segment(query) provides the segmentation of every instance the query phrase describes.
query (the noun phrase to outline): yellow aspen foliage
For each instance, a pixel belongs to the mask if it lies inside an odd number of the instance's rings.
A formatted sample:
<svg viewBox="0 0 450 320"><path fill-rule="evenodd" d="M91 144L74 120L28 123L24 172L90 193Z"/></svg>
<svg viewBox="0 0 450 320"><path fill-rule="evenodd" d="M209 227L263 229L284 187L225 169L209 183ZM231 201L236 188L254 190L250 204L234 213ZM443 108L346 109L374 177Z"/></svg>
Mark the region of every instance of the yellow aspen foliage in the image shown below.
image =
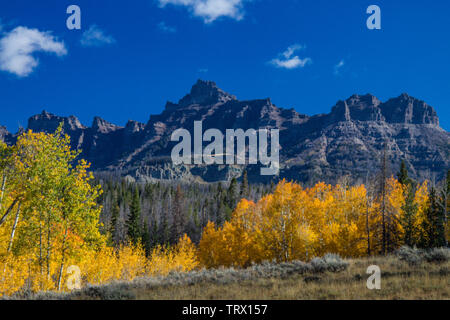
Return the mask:
<svg viewBox="0 0 450 320"><path fill-rule="evenodd" d="M82 282L92 284L102 284L121 279L122 271L122 265L118 263L118 256L114 248L104 245L98 250L91 250L87 251L85 256L77 265L82 273Z"/></svg>
<svg viewBox="0 0 450 320"><path fill-rule="evenodd" d="M192 243L191 239L185 234L179 241L175 247L175 252L173 268L178 271L183 272L187 272L196 269L199 265L196 246Z"/></svg>
<svg viewBox="0 0 450 320"><path fill-rule="evenodd" d="M407 190L407 187L403 185L397 180L392 177L386 180L385 216L384 216L386 235L386 247L389 252L394 250L404 244L404 240L405 230L401 222L405 213L404 208Z"/></svg>
<svg viewBox="0 0 450 320"><path fill-rule="evenodd" d="M148 261L146 275L149 276L163 276L168 274L171 272L187 272L193 270L199 266L197 255L197 249L188 236L184 235L174 247L167 247L157 246L152 252Z"/></svg>
<svg viewBox="0 0 450 320"><path fill-rule="evenodd" d="M256 206L253 202L243 199L238 205L233 215L233 218L231 222L226 222L223 228L223 234L225 243L227 244L224 249L229 258L232 262L231 265L238 266L248 266L253 262L258 262L262 260L264 256L258 241L258 234L260 234L259 226L260 224Z"/></svg>
<svg viewBox="0 0 450 320"><path fill-rule="evenodd" d="M238 205L230 222L225 222L224 226L217 231L215 225L211 222L206 226L201 240L199 246L199 257L201 264L207 267L215 267L223 265L230 266L248 266L253 262L263 261L264 257L264 253L258 239L260 231L257 226L261 224L257 219L261 216L256 213L258 209L253 202L243 199Z"/></svg>
<svg viewBox="0 0 450 320"><path fill-rule="evenodd" d="M337 253L345 257L356 257L365 255L367 251L367 242L363 240L367 239L367 218L370 224L371 217L366 216L369 214L367 204L367 192L364 186L346 187L338 185L329 189L329 194L322 202L324 208L324 223L318 232L319 232L323 241L320 253L322 255L328 252Z"/></svg>
<svg viewBox="0 0 450 320"><path fill-rule="evenodd" d="M423 228L424 222L427 218L426 216L426 212L428 205L429 197L429 193L428 182L426 181L419 186L417 188L415 195L415 202L417 205L417 213L416 218L414 221L414 228L416 232L414 235L414 239L419 239L420 235L426 236L425 230Z"/></svg>
<svg viewBox="0 0 450 320"><path fill-rule="evenodd" d="M265 210L262 210L260 241L265 253L265 258L269 260L283 261L300 260L308 260L315 255L315 244L318 238L311 225L313 221L308 216L307 206L310 205L307 193L297 184L287 182L283 180L277 187L273 195L266 199Z"/></svg>
<svg viewBox="0 0 450 320"><path fill-rule="evenodd" d="M132 245L123 245L117 250L107 246L106 236L99 234L99 216L102 208L97 205L97 198L102 192L99 186L92 185L93 174L88 171L90 165L83 160L75 162L79 152L71 150L69 137L63 134L61 125L54 134L27 132L20 136L14 146L8 147L0 142L0 295L11 294L20 290L67 290L68 266L77 266L81 272L81 280L83 284L101 284L116 280L125 280L130 281L140 276L163 275L173 271L190 271L198 266L196 247L187 236L182 237L176 246L155 248L150 258L146 257L142 244Z"/></svg>
<svg viewBox="0 0 450 320"><path fill-rule="evenodd" d="M120 278L122 280L131 281L137 277L145 275L147 260L145 255L145 251L141 244L137 244L136 247L130 244L121 246L117 254L118 255L117 266L121 271Z"/></svg>
<svg viewBox="0 0 450 320"><path fill-rule="evenodd" d="M212 222L205 227L199 246L198 253L201 264L207 267L232 266L243 267L266 260L286 261L297 260L307 260L329 253L336 253L344 257L360 257L380 252L381 234L383 220L381 199L368 195L365 185L351 186L337 185L333 186L320 182L310 188L304 188L297 184L283 180L277 186L274 192L255 203L242 199L228 222L218 229ZM403 214L406 188L393 177L386 181L386 196L384 205L386 229L390 248L397 248L403 245L403 235L404 231L400 222ZM419 209L419 214L424 220L423 213L427 205L427 184L425 181L417 191L415 201ZM422 223L418 218L417 223Z"/></svg>
<svg viewBox="0 0 450 320"><path fill-rule="evenodd" d="M0 259L0 297L3 295L10 295L23 288L29 280L33 273L30 257L24 256L15 257L14 255L10 254L4 254Z"/></svg>
<svg viewBox="0 0 450 320"><path fill-rule="evenodd" d="M326 253L338 253L344 256L361 256L367 253L367 221L368 210L366 198L366 190L364 186L345 188L338 185L334 187L320 182L310 189L304 189L298 184L282 181L278 185L274 193L263 198L255 204L245 200L241 201L233 214L231 221L225 223L223 227L218 229L211 223L206 227L199 245L199 258L206 267L229 266L238 266L243 267L266 260L286 261L297 260L309 260L316 256L322 255ZM369 211L369 223L373 223L372 215Z"/></svg>
<svg viewBox="0 0 450 320"><path fill-rule="evenodd" d="M223 235L221 231L216 229L215 223L209 221L203 231L201 240L199 244L198 253L198 257L202 265L208 268L212 268L217 267L221 265L229 265L233 262L229 261L224 261L228 256L224 254L226 250L225 247L225 242L221 239Z"/></svg>

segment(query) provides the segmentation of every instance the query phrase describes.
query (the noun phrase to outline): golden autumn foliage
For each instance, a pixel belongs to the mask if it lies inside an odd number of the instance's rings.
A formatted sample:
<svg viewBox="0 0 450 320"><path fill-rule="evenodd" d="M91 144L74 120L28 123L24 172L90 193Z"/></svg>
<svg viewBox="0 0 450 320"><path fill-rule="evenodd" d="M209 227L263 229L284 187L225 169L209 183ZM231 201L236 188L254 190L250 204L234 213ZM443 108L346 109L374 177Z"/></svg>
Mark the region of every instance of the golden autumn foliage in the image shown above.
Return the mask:
<svg viewBox="0 0 450 320"><path fill-rule="evenodd" d="M166 275L173 271L186 272L193 270L199 266L199 263L197 257L197 248L191 241L187 235L184 235L174 247L165 247L157 246L152 252L146 266L146 276L153 276Z"/></svg>
<svg viewBox="0 0 450 320"><path fill-rule="evenodd" d="M426 219L426 211L428 207L429 195L428 186L428 182L426 181L420 185L415 193L415 197L414 202L417 204L418 208L416 219L413 221L415 231L414 238L418 239L420 236L425 234L425 231L423 229L424 222Z"/></svg>
<svg viewBox="0 0 450 320"><path fill-rule="evenodd" d="M217 230L213 222L209 222L204 231L202 237L199 247L199 258L202 264L207 267L215 267L223 265L232 266L248 266L253 260L261 261L265 258L257 240L259 236L259 232L256 228L260 223L254 220L260 217L254 214L255 204L243 199L238 205L233 215L233 219L229 222L225 222L224 226L221 229Z"/></svg>
<svg viewBox="0 0 450 320"><path fill-rule="evenodd" d="M244 199L238 204L230 222L226 222L223 227L217 228L212 222L206 226L199 246L199 259L202 265L209 267L228 266L244 267L267 260L284 261L301 260L306 261L318 256L322 256L327 253L336 253L344 257L359 257L379 252L382 220L380 199L369 199L368 193L364 185L350 187L339 185L333 186L318 182L313 188L304 188L297 184L283 181L278 184L274 193L263 198L255 204ZM399 222L404 214L402 209L405 199L405 188L393 178L386 180L387 196L384 203L391 243L397 247L402 245L402 227ZM419 224L427 199L426 192L427 186L425 182L417 191L415 199L420 209L414 223Z"/></svg>
<svg viewBox="0 0 450 320"><path fill-rule="evenodd" d="M116 280L120 280L131 281L137 277L150 276L162 276L174 271L186 272L195 269L198 265L195 246L185 234L174 247L156 247L148 258L142 245L122 245L116 250L110 247L104 246L99 250L91 252L89 256L85 257L79 265L82 275L83 283L98 284L107 283Z"/></svg>
<svg viewBox="0 0 450 320"><path fill-rule="evenodd" d="M21 290L67 290L68 266L75 266L79 267L82 284L101 284L116 280L130 281L141 276L165 275L172 271L189 271L197 266L196 248L187 236L182 237L175 247L156 247L150 257L146 257L145 252L141 245L124 245L116 249L107 246L107 238L99 232L99 216L102 208L97 205L97 198L102 193L100 187L91 185L93 177L88 171L89 165L82 160L74 164L79 152L71 151L69 136L63 135L61 127L53 134L27 132L19 137L16 144L10 148L0 142L0 295L9 295Z"/></svg>
<svg viewBox="0 0 450 320"><path fill-rule="evenodd" d="M64 271L68 264L78 262L87 251L95 249L105 241L99 230L98 218L101 210L97 205L96 200L101 191L99 187L92 186L90 182L93 178L92 173L88 173L89 166L85 161L73 162L79 153L71 150L69 138L63 135L60 127L54 134L34 133L30 131L20 136L13 147L1 146L2 159L0 170L1 183L0 206L0 263L4 265L0 281L1 293L11 293L12 286L5 282L12 274L19 275L27 281L21 284L32 290L49 290L60 289L63 285Z"/></svg>

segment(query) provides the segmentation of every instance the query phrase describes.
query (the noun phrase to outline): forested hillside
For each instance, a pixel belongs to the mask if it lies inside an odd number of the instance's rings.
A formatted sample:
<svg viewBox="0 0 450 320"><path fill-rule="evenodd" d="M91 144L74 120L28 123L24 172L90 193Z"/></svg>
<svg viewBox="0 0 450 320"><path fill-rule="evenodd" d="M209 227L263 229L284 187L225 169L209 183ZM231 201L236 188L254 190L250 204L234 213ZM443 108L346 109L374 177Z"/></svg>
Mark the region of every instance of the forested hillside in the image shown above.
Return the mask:
<svg viewBox="0 0 450 320"><path fill-rule="evenodd" d="M236 206L242 198L256 201L274 190L275 184L249 184L244 172L243 181L232 179L230 183L203 184L176 182L135 183L122 179L106 178L95 180L102 185L103 193L98 199L103 208L100 219L103 224L102 231L111 233L112 242L116 245L126 242L128 238L128 231L130 224L135 223L139 226L139 237L143 238L143 243L146 248L150 248L156 244L174 243L185 233L195 242L199 241L204 227L211 221L218 225L223 225L225 221L229 221Z"/></svg>

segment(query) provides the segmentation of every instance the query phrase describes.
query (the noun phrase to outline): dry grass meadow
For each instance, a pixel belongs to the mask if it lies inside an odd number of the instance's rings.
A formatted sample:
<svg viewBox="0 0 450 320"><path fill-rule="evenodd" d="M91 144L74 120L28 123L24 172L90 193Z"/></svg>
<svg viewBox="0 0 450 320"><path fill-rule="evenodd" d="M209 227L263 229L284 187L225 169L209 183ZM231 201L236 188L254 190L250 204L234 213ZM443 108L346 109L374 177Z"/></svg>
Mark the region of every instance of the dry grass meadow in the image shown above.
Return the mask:
<svg viewBox="0 0 450 320"><path fill-rule="evenodd" d="M450 299L450 268L449 261L443 264L429 263L423 263L419 265L413 266L393 258L373 258L369 259L350 260L348 269L341 272L325 272L321 274L315 274L292 275L285 278L275 278L251 280L221 285L216 283L198 283L194 285L188 285L161 287L150 290L143 288L132 289L136 299L215 300L300 300L316 299L334 300L338 299L365 300L421 299L444 300ZM366 270L369 265L377 265L382 269L381 290L369 290L366 285L367 277Z"/></svg>
<svg viewBox="0 0 450 320"><path fill-rule="evenodd" d="M174 272L165 277L138 278L131 282L117 282L99 286L86 286L80 290L69 293L41 292L36 294L24 292L5 299L62 300L412 300L450 300L450 249L444 248L427 251L403 247L394 254L384 257L375 257L345 260L336 255L331 254L321 258L316 258L308 263L297 261L285 263L265 263L245 269L207 269L184 273ZM369 290L366 285L369 276L366 272L370 265L378 265L381 270L381 290Z"/></svg>
<svg viewBox="0 0 450 320"><path fill-rule="evenodd" d="M364 299L426 299L441 300L450 298L450 271L448 263L444 266L426 264L416 267L398 264L389 259L380 258L368 260L351 260L349 269L340 273L334 273L328 272L321 275L295 275L282 279L262 279L222 285L214 283L207 283L191 285L164 287L157 288L152 290L140 289L133 290L137 299L155 299L196 300L291 300L324 299L328 300L343 299L357 300ZM382 275L381 290L367 290L365 272L368 265L373 263L380 266L382 270L386 270Z"/></svg>

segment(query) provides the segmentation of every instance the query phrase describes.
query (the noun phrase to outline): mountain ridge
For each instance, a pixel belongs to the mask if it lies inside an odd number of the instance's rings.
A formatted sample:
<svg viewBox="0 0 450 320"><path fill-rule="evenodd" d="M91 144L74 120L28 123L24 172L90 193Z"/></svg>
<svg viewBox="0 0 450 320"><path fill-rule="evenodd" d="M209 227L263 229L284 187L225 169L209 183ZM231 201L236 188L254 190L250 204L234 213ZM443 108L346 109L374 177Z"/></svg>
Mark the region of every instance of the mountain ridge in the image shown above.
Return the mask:
<svg viewBox="0 0 450 320"><path fill-rule="evenodd" d="M175 103L168 101L163 111L157 115L151 115L147 123L130 120L122 127L95 116L90 127L84 126L75 116L61 117L44 111L40 114L30 117L27 128L36 131L53 132L60 123L64 122L63 131L71 136L72 146L83 150L82 156L92 163L94 171L114 173L141 181L158 180L181 180L211 182L227 180L242 174L243 166L173 166L170 161L170 152L174 144L170 140L171 132L182 127L192 132L194 121L203 121L204 130L215 127L223 132L227 129L237 129L280 128L280 154L281 170L280 177L305 182L320 180L332 183L337 181L343 176L350 175L353 180L362 180L375 173L384 144L387 140L392 166L398 165L401 159L406 161L413 177L420 179L440 179L450 164L450 134L440 127L439 118L433 107L405 93L383 102L372 94L354 95L345 100L339 100L329 113L314 115L301 114L293 109L280 108L273 104L270 98L241 101L234 96L220 89L214 82L199 80L193 86L190 92ZM258 166L248 166L249 176L251 180L267 182L272 178L258 177ZM11 134L4 127L0 127L0 139L11 145L17 135Z"/></svg>

